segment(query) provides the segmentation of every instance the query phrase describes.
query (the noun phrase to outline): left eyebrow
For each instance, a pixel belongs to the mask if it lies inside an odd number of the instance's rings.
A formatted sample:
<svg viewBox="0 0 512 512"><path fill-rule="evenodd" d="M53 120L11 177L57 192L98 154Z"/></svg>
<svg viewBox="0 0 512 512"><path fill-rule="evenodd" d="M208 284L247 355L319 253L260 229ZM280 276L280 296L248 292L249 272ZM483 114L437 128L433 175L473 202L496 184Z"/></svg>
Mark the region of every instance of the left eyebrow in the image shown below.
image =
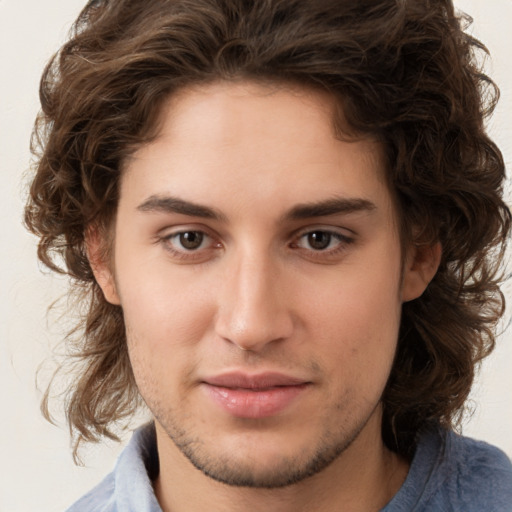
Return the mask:
<svg viewBox="0 0 512 512"><path fill-rule="evenodd" d="M226 217L221 213L210 207L187 201L176 197L152 195L137 207L137 211L146 212L175 213L189 216L224 221L226 221Z"/></svg>
<svg viewBox="0 0 512 512"><path fill-rule="evenodd" d="M331 216L341 214L347 214L359 212L371 212L377 209L377 206L372 202L366 199L360 198L334 198L323 201L301 204L295 206L284 215L284 220L301 220L318 217Z"/></svg>

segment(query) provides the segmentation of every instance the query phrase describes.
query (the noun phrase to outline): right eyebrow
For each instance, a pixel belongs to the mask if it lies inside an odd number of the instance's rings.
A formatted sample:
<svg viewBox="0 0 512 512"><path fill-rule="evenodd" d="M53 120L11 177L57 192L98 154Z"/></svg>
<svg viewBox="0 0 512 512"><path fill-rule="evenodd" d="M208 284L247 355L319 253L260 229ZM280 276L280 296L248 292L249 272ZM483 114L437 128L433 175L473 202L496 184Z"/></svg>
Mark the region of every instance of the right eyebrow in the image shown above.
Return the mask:
<svg viewBox="0 0 512 512"><path fill-rule="evenodd" d="M226 221L225 215L212 208L171 196L166 196L152 195L138 206L137 210L145 212L175 213L190 216L222 221Z"/></svg>
<svg viewBox="0 0 512 512"><path fill-rule="evenodd" d="M299 220L318 217L324 217L342 214L349 214L359 212L372 212L378 208L374 203L364 198L352 198L337 197L326 200L310 203L295 205L285 216L286 219Z"/></svg>

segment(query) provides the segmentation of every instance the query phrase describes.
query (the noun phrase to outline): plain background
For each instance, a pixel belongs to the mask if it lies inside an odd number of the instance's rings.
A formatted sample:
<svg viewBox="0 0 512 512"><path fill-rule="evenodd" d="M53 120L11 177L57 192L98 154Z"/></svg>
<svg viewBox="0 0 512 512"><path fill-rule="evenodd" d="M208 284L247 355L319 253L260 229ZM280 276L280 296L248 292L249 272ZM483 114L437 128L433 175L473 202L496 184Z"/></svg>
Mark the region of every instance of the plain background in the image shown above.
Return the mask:
<svg viewBox="0 0 512 512"><path fill-rule="evenodd" d="M44 422L38 408L41 393L36 388L35 374L40 364L50 357L51 349L61 338L64 327L46 315L47 306L65 292L65 280L51 276L39 267L35 254L35 240L25 232L21 225L23 203L26 192L26 172L30 164L29 141L33 121L38 108L38 81L45 62L64 40L72 22L85 4L85 0L0 0L0 174L2 181L0 189L0 415L0 512L60 512L110 471L121 447L113 444L90 447L83 453L86 467L77 467L72 463L67 428L62 422L56 427ZM475 22L470 30L487 44L492 56L486 68L501 88L502 98L498 110L489 126L490 132L502 148L509 170L512 162L512 134L510 119L512 112L512 68L509 63L512 34L509 23L512 18L512 0L456 0L456 5L473 16ZM475 411L465 424L464 433L498 445L512 457L512 411L511 402L512 380L512 327L499 340L499 348L485 363L473 394ZM506 293L512 299L512 288L509 282Z"/></svg>

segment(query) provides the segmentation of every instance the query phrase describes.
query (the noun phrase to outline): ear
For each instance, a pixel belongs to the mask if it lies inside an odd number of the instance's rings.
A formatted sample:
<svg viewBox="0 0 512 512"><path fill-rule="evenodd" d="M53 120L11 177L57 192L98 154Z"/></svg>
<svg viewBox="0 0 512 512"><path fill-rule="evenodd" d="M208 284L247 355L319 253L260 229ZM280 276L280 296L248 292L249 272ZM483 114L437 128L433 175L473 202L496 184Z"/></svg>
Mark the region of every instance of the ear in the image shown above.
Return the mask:
<svg viewBox="0 0 512 512"><path fill-rule="evenodd" d="M116 305L120 305L120 300L117 292L114 275L110 262L105 250L105 237L102 235L97 227L88 227L85 238L87 254L90 265L96 280L103 292L105 299L110 303Z"/></svg>
<svg viewBox="0 0 512 512"><path fill-rule="evenodd" d="M410 249L406 259L403 276L402 289L402 301L405 302L413 300L421 296L436 273L440 263L442 251L441 244L438 242L432 245L428 244L422 245L413 245Z"/></svg>

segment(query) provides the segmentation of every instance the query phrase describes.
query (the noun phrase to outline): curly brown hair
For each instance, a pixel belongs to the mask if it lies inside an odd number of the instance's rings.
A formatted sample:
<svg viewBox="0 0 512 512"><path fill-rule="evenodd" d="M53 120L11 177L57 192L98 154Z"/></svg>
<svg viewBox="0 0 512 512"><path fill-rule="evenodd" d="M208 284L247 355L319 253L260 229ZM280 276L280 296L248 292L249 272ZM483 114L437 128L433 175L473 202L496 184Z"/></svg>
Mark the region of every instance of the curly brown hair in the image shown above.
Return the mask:
<svg viewBox="0 0 512 512"><path fill-rule="evenodd" d="M384 408L383 436L390 449L410 456L418 430L432 421L453 428L460 417L473 381L476 364L494 348L496 324L505 306L499 287L505 246L512 216L501 195L505 172L502 154L485 132L484 119L493 111L498 97L497 87L481 70L480 58L488 50L464 31L470 19L456 13L450 0L144 0L91 0L74 24L71 38L45 68L40 87L42 109L34 128L33 149L37 162L25 215L26 226L40 238L38 256L52 270L68 274L86 309L68 341L71 360L80 362L80 371L66 393L67 418L77 443L114 435L113 425L129 419L140 404L126 346L122 308L107 303L92 273L85 246L85 234L90 225L101 230L108 241L116 211L122 161L153 137L160 106L174 91L192 84L241 79L291 83L325 89L336 98L353 133L374 136L383 143L387 157L389 182L398 199L403 239L419 244L440 241L443 250L440 268L423 296L404 305L395 364L382 399ZM47 411L48 390L42 406Z"/></svg>

